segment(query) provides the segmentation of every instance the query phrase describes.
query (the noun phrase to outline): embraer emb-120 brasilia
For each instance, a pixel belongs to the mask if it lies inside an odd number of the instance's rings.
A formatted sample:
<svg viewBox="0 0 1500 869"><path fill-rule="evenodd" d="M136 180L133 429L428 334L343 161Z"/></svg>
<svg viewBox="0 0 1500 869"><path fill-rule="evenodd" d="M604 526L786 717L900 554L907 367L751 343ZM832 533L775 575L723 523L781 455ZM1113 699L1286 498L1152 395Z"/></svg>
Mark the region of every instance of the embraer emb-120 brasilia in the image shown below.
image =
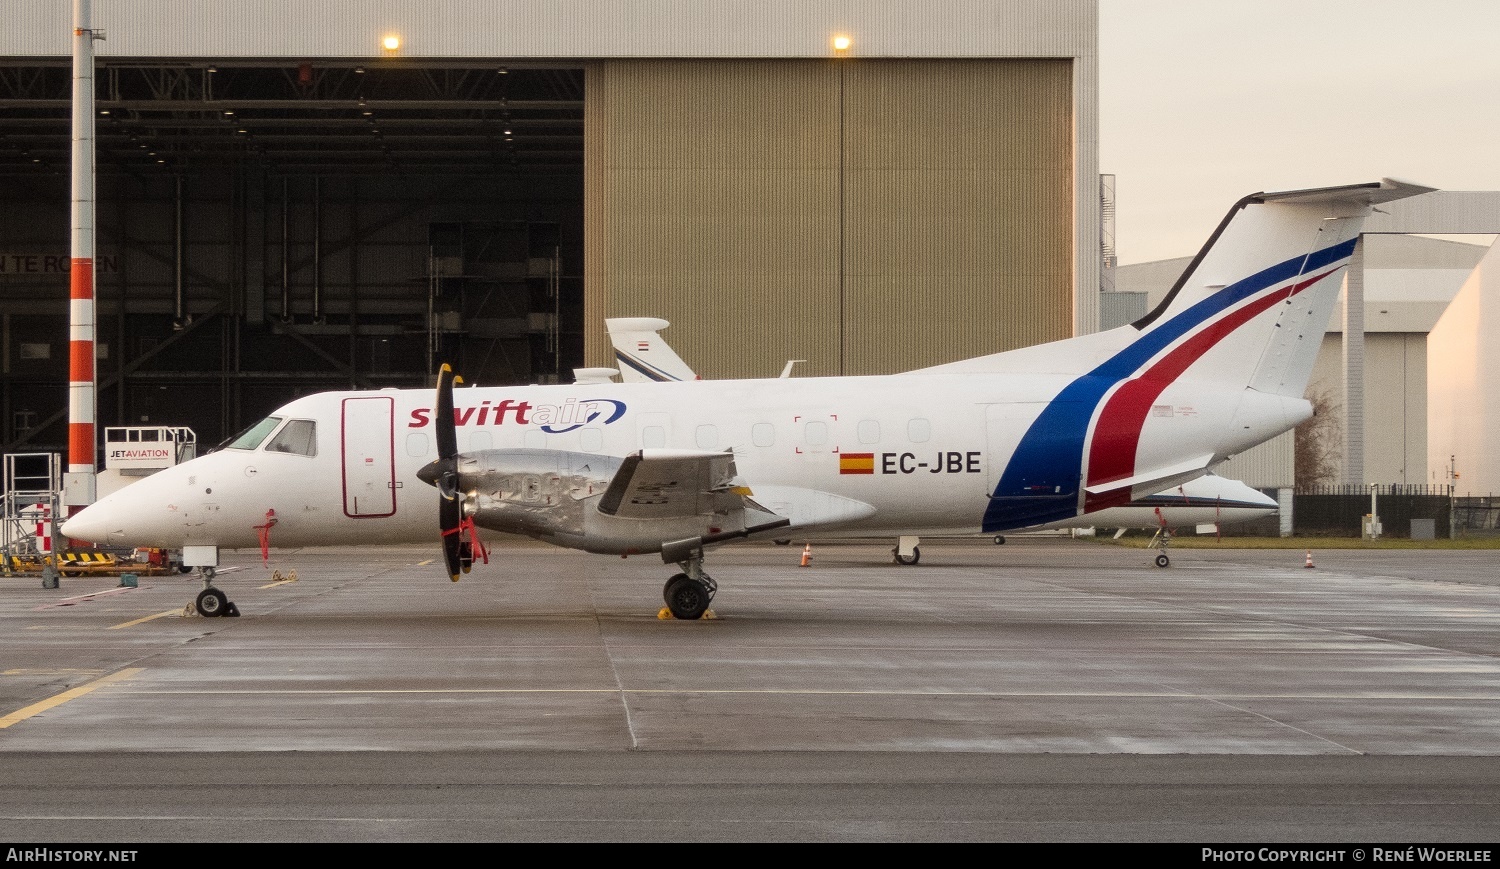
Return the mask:
<svg viewBox="0 0 1500 869"><path fill-rule="evenodd" d="M1312 406L1302 397L1364 218L1374 205L1431 189L1387 180L1363 185L1252 195L1238 202L1162 303L1138 322L1112 330L888 376L463 388L444 367L434 400L429 390L328 392L292 401L219 450L135 482L80 512L62 526L67 537L100 543L183 550L183 564L203 568L199 612L220 615L229 603L212 581L219 548L256 548L266 533L278 547L441 540L448 573L455 580L482 554L475 528L523 534L560 546L607 554L655 553L681 569L664 586L666 606L677 619L700 619L718 589L703 568L705 552L716 544L806 530L916 534L977 534L1046 527L1169 489L1309 418Z"/></svg>

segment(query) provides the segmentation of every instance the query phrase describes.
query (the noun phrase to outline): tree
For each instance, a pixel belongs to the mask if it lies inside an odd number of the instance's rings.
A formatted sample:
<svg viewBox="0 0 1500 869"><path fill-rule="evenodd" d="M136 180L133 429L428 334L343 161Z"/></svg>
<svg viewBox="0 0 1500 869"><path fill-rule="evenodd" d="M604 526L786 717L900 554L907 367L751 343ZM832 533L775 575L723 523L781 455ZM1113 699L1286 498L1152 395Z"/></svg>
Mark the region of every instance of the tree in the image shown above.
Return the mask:
<svg viewBox="0 0 1500 869"><path fill-rule="evenodd" d="M1318 486L1334 484L1337 480L1342 458L1342 424L1339 416L1340 406L1334 404L1329 389L1309 389L1306 396L1313 408L1313 416L1296 427L1294 435L1294 480L1297 491L1306 491Z"/></svg>

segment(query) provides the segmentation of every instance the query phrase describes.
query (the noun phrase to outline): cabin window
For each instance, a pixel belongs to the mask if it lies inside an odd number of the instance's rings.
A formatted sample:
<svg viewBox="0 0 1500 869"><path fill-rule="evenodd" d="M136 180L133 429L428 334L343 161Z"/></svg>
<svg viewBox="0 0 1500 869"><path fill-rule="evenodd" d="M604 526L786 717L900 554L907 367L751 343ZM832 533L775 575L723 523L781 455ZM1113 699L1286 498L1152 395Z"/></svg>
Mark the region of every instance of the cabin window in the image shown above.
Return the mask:
<svg viewBox="0 0 1500 869"><path fill-rule="evenodd" d="M281 422L282 418L273 416L265 418L251 426L236 437L224 445L227 449L254 450L270 435Z"/></svg>
<svg viewBox="0 0 1500 869"><path fill-rule="evenodd" d="M718 435L717 426L710 424L697 426L695 434L695 441L697 446L701 449L715 449L718 445Z"/></svg>
<svg viewBox="0 0 1500 869"><path fill-rule="evenodd" d="M477 431L470 434L468 441L470 451L477 451L492 449L492 435L487 431Z"/></svg>
<svg viewBox="0 0 1500 869"><path fill-rule="evenodd" d="M775 429L774 425L767 423L757 423L752 428L752 441L756 447L769 447L775 444Z"/></svg>
<svg viewBox="0 0 1500 869"><path fill-rule="evenodd" d="M807 444L815 446L824 444L827 440L828 436L828 428L826 424L820 421L807 422L804 428L804 439Z"/></svg>
<svg viewBox="0 0 1500 869"><path fill-rule="evenodd" d="M865 444L874 444L880 442L880 423L876 420L861 420L857 427L857 436L860 443Z"/></svg>
<svg viewBox="0 0 1500 869"><path fill-rule="evenodd" d="M580 430L580 444L582 449L586 451L595 452L602 450L603 446L603 437L602 430L596 427L586 427Z"/></svg>
<svg viewBox="0 0 1500 869"><path fill-rule="evenodd" d="M316 427L314 421L294 419L288 422L266 446L266 451L297 454L307 456L317 455L316 442Z"/></svg>
<svg viewBox="0 0 1500 869"><path fill-rule="evenodd" d="M641 446L647 448L660 448L666 446L666 432L664 427L660 426L646 426L641 429Z"/></svg>
<svg viewBox="0 0 1500 869"><path fill-rule="evenodd" d="M925 419L917 418L909 421L907 428L907 432L909 441L915 443L922 443L928 441L931 436L931 429L930 422Z"/></svg>
<svg viewBox="0 0 1500 869"><path fill-rule="evenodd" d="M547 435L539 430L533 429L526 432L523 439L523 443L524 447L534 449L547 448Z"/></svg>
<svg viewBox="0 0 1500 869"><path fill-rule="evenodd" d="M406 449L409 456L421 458L428 456L428 439L425 433L419 432L409 433L406 439Z"/></svg>

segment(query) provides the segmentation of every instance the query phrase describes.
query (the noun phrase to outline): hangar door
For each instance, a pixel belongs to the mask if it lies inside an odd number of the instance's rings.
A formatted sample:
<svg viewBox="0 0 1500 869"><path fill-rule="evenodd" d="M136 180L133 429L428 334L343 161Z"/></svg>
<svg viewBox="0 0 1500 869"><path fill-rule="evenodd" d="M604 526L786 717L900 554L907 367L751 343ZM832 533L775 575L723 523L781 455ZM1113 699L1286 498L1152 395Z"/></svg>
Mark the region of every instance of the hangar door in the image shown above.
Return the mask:
<svg viewBox="0 0 1500 869"><path fill-rule="evenodd" d="M669 341L705 378L774 377L789 359L801 359L798 376L894 373L1070 336L1073 331L1074 110L1072 64L1067 59L844 59L817 60L613 60L589 69L585 110L585 340L589 365L612 365L605 317L654 316L670 321Z"/></svg>

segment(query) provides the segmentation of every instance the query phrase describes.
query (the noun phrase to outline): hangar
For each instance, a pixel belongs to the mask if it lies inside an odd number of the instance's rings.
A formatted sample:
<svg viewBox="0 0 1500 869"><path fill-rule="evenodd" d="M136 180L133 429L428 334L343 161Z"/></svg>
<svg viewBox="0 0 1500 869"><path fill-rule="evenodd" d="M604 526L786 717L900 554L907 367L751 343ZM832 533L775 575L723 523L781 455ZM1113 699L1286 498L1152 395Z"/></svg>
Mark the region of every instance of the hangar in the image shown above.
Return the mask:
<svg viewBox="0 0 1500 869"><path fill-rule="evenodd" d="M772 376L792 357L805 375L887 373L1095 330L1100 261L1096 2L848 0L810 4L789 0L619 0L608 4L519 0L314 0L291 7L276 0L244 0L231 6L113 0L94 5L97 197L99 425L184 424L213 444L294 396L331 388L422 385L445 360L481 384L570 381L573 367L610 364L604 317L653 315L673 322L673 343L709 377ZM62 450L66 444L71 4L7 2L0 44L0 310L0 432L5 451Z"/></svg>

